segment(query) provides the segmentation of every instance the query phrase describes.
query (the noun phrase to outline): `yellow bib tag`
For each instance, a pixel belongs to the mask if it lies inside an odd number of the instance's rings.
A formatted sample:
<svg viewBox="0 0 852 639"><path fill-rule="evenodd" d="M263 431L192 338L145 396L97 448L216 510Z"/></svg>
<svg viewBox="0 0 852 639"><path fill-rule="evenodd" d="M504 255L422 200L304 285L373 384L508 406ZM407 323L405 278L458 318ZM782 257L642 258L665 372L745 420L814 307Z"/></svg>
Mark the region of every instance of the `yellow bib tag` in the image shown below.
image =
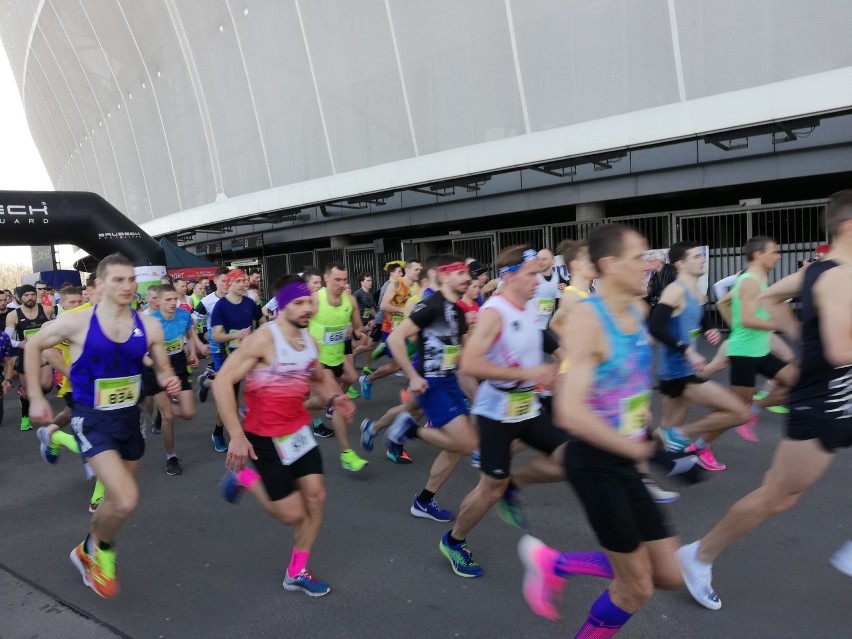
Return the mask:
<svg viewBox="0 0 852 639"><path fill-rule="evenodd" d="M548 315L553 313L555 305L554 299L538 299L538 313L543 315L546 314Z"/></svg>
<svg viewBox="0 0 852 639"><path fill-rule="evenodd" d="M95 388L94 407L99 410L115 410L135 406L139 400L141 385L141 375L115 378L103 378L95 380Z"/></svg>
<svg viewBox="0 0 852 639"><path fill-rule="evenodd" d="M441 370L454 370L457 366L461 348L459 345L444 345L442 362L441 366Z"/></svg>
<svg viewBox="0 0 852 639"><path fill-rule="evenodd" d="M620 402L621 408L621 420L618 432L621 435L630 438L637 438L644 435L647 417L652 395L650 390L630 397L622 398Z"/></svg>
<svg viewBox="0 0 852 639"><path fill-rule="evenodd" d="M23 332L24 338L25 339L29 339L35 335L40 331L40 327L36 327L36 328L25 329Z"/></svg>
<svg viewBox="0 0 852 639"><path fill-rule="evenodd" d="M689 336L692 341L696 340L700 335L701 333L701 328L697 328L690 331Z"/></svg>
<svg viewBox="0 0 852 639"><path fill-rule="evenodd" d="M521 391L508 393L506 405L506 418L515 419L523 417L533 412L534 396L534 391Z"/></svg>
<svg viewBox="0 0 852 639"><path fill-rule="evenodd" d="M403 315L395 315L393 316L392 317L392 324L395 329L405 318Z"/></svg>
<svg viewBox="0 0 852 639"><path fill-rule="evenodd" d="M183 350L183 341L182 336L174 339L170 340L164 342L165 349L168 355L173 355L178 353Z"/></svg>
<svg viewBox="0 0 852 639"><path fill-rule="evenodd" d="M239 347L241 343L241 339L236 339L228 342L227 343L229 350L233 350ZM230 329L229 334L238 333L242 331L235 329Z"/></svg>

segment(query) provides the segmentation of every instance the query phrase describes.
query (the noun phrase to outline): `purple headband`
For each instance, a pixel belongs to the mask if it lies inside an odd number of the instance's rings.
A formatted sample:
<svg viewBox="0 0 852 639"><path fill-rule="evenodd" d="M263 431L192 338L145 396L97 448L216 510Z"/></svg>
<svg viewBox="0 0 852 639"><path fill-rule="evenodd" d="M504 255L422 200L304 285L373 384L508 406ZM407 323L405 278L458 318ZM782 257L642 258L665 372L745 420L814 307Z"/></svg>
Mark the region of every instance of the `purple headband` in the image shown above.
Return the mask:
<svg viewBox="0 0 852 639"><path fill-rule="evenodd" d="M287 304L300 297L310 297L312 294L307 285L301 281L295 281L281 288L277 293L275 297L279 310L283 310Z"/></svg>

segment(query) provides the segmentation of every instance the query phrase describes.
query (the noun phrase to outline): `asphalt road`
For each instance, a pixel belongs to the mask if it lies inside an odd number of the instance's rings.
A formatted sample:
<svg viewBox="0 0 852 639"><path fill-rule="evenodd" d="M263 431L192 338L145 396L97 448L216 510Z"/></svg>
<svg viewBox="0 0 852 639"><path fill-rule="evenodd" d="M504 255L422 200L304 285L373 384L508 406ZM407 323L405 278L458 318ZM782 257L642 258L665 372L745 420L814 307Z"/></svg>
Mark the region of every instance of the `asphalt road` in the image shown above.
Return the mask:
<svg viewBox="0 0 852 639"><path fill-rule="evenodd" d="M478 580L457 578L436 547L447 525L411 517L408 510L414 495L421 489L436 451L420 441L407 447L416 463L401 467L386 461L377 446L365 471L354 475L339 468L336 440L322 440L328 497L324 523L308 567L333 587L329 596L315 599L280 588L292 545L292 531L269 519L248 496L235 506L225 503L217 492L225 456L214 451L209 437L214 407L211 398L194 422L178 424L177 443L185 474L171 478L164 473L164 453L158 436L148 435L148 449L140 470L140 507L118 537L120 596L107 602L83 585L67 554L84 538L89 518L87 504L93 483L85 481L79 459L67 452L54 467L40 460L35 432L20 432L18 399L7 398L0 440L0 638L126 636L142 638L286 637L572 637L606 582L592 578L572 579L561 604L562 621L555 623L537 617L527 607L520 593L522 571L515 549L522 532L507 526L492 511L467 540L485 575ZM686 593L657 593L619 636L687 638L770 637L774 638L841 637L850 635L852 580L833 569L827 559L852 533L849 515L852 454L843 451L828 474L791 512L776 518L730 549L715 566L715 585L724 607L715 613L699 607ZM680 536L690 542L715 523L733 501L758 485L781 433L781 418L766 412L759 427L760 444L748 444L731 432L716 443L716 456L730 467L702 484L683 488L681 501L664 507ZM558 484L531 488L525 492L531 533L559 549L597 549L597 544L568 485ZM392 377L375 384L373 402L359 401L358 420L377 417L394 402L403 380ZM464 463L437 497L442 506L455 510L477 480L477 472Z"/></svg>

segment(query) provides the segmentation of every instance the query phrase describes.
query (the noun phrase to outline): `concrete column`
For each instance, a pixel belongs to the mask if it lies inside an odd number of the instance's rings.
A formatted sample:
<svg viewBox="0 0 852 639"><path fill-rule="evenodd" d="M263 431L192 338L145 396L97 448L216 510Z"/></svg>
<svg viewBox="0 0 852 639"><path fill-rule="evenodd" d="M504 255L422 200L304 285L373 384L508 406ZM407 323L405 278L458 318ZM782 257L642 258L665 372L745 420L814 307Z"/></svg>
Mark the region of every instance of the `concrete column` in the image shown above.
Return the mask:
<svg viewBox="0 0 852 639"><path fill-rule="evenodd" d="M605 205L602 203L585 203L576 205L576 221L589 221L601 219L605 218Z"/></svg>
<svg viewBox="0 0 852 639"><path fill-rule="evenodd" d="M351 237L346 235L340 235L336 236L330 236L330 248L343 248L351 245Z"/></svg>

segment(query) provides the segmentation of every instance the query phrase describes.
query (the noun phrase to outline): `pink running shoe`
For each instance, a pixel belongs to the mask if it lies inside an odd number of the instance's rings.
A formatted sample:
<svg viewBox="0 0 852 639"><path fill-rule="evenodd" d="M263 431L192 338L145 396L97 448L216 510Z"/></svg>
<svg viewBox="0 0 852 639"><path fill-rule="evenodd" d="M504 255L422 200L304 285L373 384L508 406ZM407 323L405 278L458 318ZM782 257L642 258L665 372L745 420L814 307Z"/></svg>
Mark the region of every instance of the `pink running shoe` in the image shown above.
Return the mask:
<svg viewBox="0 0 852 639"><path fill-rule="evenodd" d="M725 464L718 462L712 452L709 448L703 448L705 449L696 450L695 453L698 459L698 464L705 469L709 471L721 471L726 470L727 466Z"/></svg>
<svg viewBox="0 0 852 639"><path fill-rule="evenodd" d="M518 553L524 567L523 594L525 599L532 611L541 616L554 621L558 620L560 616L554 603L561 599L566 579L556 576L554 568L559 553L531 535L524 535L520 540L518 546Z"/></svg>
<svg viewBox="0 0 852 639"><path fill-rule="evenodd" d="M739 436L746 441L754 443L760 441L756 434L757 415L753 415L749 421L739 426L735 429Z"/></svg>

